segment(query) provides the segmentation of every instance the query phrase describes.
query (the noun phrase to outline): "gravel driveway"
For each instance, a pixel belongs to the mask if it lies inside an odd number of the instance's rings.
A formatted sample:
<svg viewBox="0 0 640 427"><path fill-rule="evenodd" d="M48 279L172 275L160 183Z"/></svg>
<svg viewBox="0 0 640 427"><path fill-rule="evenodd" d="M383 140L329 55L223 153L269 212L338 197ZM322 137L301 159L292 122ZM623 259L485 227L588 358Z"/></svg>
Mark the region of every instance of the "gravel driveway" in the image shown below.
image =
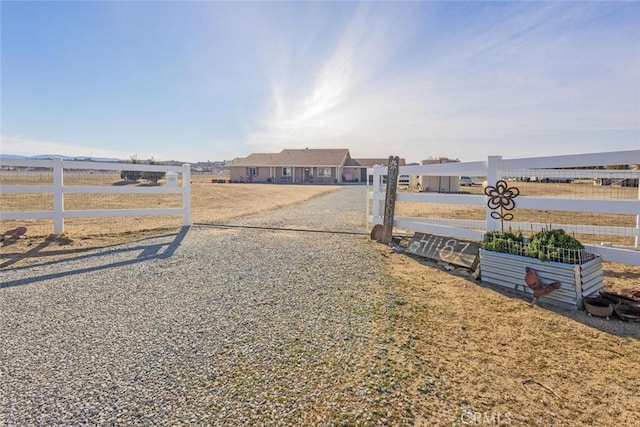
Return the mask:
<svg viewBox="0 0 640 427"><path fill-rule="evenodd" d="M381 423L404 416L411 420L410 405L386 366L392 364L377 347L381 338L376 329L388 302L380 252L373 250L366 235L196 226L181 232L51 262L44 262L0 272L0 425L273 425ZM229 225L297 228L364 232L365 187L347 187L296 206L232 221Z"/></svg>

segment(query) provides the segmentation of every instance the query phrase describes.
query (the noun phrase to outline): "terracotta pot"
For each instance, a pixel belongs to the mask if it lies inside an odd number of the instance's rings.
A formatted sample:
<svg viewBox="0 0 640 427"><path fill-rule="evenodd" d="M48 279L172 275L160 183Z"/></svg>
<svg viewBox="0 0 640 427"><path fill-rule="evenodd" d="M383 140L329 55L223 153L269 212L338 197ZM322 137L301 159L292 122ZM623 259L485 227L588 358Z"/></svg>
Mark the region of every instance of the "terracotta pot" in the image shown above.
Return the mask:
<svg viewBox="0 0 640 427"><path fill-rule="evenodd" d="M613 314L614 307L611 301L601 297L589 297L583 299L583 303L586 310L592 315L598 317L609 317Z"/></svg>

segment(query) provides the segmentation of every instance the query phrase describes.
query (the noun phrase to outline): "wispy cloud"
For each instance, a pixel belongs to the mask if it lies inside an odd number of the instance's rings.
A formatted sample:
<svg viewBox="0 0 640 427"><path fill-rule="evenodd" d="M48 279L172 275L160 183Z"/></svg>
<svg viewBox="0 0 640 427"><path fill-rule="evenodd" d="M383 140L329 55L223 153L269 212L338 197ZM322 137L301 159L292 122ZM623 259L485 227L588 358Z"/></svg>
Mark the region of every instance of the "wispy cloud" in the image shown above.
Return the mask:
<svg viewBox="0 0 640 427"><path fill-rule="evenodd" d="M129 157L128 148L137 146L138 156L189 161L225 159L284 148L349 148L355 157L399 155L411 160L440 155L476 161L494 153L508 157L635 149L640 143L640 27L640 5L629 2L193 2L181 7L168 3L95 3L95 7L106 12L99 19L76 5L27 7L15 1L2 18L7 27L3 71L3 153ZM43 55L49 45L61 47L60 55ZM58 14L53 17L39 11L41 7ZM29 28L28 45L22 35ZM77 34L92 34L84 41ZM69 25L52 25L61 19Z"/></svg>
<svg viewBox="0 0 640 427"><path fill-rule="evenodd" d="M266 114L261 127L249 137L249 144L258 151L276 150L287 147L349 147L354 155L385 155L399 153L416 160L429 154L482 159L488 154L521 155L540 155L541 144L547 144L557 152L580 152L604 149L629 149L638 143L640 82L637 74L638 58L637 37L624 37L626 29L615 29L603 24L590 29L591 22L605 12L600 4L544 4L522 4L498 10L480 11L474 18L438 24L427 20L427 25L453 25L451 35L443 36L443 28L425 29L423 21L414 18L409 9L400 14L386 14L385 9L366 6L354 17L335 48L315 74L306 91L289 97L286 82L279 81L273 85L273 110ZM597 146L597 141L605 137L606 144Z"/></svg>
<svg viewBox="0 0 640 427"><path fill-rule="evenodd" d="M296 142L313 146L319 141L332 141L342 136L350 124L348 118L332 116L349 99L354 82L354 47L352 41L346 39L338 46L333 54L313 76L310 83L303 86L302 90L298 89L299 84L295 84L279 75L273 76L271 109L266 114L261 129L250 137L249 142L250 146L273 149Z"/></svg>

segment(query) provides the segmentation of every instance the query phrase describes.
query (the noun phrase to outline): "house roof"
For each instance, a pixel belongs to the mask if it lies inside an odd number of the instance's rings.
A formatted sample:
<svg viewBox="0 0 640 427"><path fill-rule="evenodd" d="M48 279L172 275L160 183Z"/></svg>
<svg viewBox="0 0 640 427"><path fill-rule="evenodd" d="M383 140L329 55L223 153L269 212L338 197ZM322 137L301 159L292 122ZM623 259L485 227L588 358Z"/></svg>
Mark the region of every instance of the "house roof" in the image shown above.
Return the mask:
<svg viewBox="0 0 640 427"><path fill-rule="evenodd" d="M386 166L388 163L388 158L377 158L351 159L348 149L307 149L285 149L278 153L253 153L246 157L233 159L230 164L231 167L238 166L247 166L251 167L268 166L335 166L358 167L372 167L375 165L381 165ZM399 166L406 166L405 159L400 159Z"/></svg>
<svg viewBox="0 0 640 427"><path fill-rule="evenodd" d="M356 162L357 162L359 166L366 167L372 167L376 165L388 166L388 158L360 158L358 159L351 159ZM399 161L399 166L406 166L406 160L401 158Z"/></svg>
<svg viewBox="0 0 640 427"><path fill-rule="evenodd" d="M230 166L338 166L342 165L346 158L349 159L349 149L286 149L278 153L254 153L244 158L236 158L232 160Z"/></svg>
<svg viewBox="0 0 640 427"><path fill-rule="evenodd" d="M355 159L349 158L348 158L344 165L344 166L349 167L361 167L361 166Z"/></svg>
<svg viewBox="0 0 640 427"><path fill-rule="evenodd" d="M265 165L274 163L274 158L278 154L270 153L253 153L245 158L237 158L232 161L232 165L235 165L236 160L243 160L245 161L247 165Z"/></svg>

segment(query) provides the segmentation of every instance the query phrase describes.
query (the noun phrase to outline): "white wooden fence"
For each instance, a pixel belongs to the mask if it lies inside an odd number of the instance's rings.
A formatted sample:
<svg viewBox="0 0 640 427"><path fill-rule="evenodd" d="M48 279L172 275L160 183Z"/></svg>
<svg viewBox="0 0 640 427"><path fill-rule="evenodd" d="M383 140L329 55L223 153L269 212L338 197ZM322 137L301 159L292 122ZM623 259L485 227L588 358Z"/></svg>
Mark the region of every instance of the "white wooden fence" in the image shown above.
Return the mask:
<svg viewBox="0 0 640 427"><path fill-rule="evenodd" d="M0 220L43 219L53 219L54 229L54 234L60 234L64 232L64 218L163 215L183 215L183 225L187 226L191 224L191 208L190 165L186 164L180 167L172 166L132 164L126 163L104 163L88 161L71 161L57 158L47 160L25 159L1 159L0 164L0 169L15 168L44 168L51 169L53 174L53 183L46 185L2 185L0 193L44 193L53 194L53 209L44 211L0 211ZM172 208L168 207L136 209L67 210L64 209L64 194L182 194L182 207ZM182 186L178 186L175 180L174 185L148 186L144 187L64 185L64 169L95 171L112 171L171 172L182 173Z"/></svg>
<svg viewBox="0 0 640 427"><path fill-rule="evenodd" d="M550 177L594 178L639 179L640 170L587 169L600 166L640 164L640 150L518 159L504 159L500 156L489 156L487 161L446 163L400 167L400 175L457 177L464 176L485 176L488 186L494 186L498 180L516 176L529 177ZM521 195L516 199L517 209L525 209L612 214L635 215L636 219L635 227L619 227L567 224L553 224L554 228L562 228L569 232L584 233L586 229L602 234L635 236L635 245L628 247L614 247L592 244L584 244L590 252L600 255L605 260L640 266L640 189L636 199L539 197ZM396 214L393 226L398 229L442 235L472 240L481 241L485 232L500 229L500 221L491 217L491 210L487 206L488 197L484 195L413 192L399 192L396 202L410 202L430 204L460 205L485 207L487 217L483 220L468 220L419 217L401 217ZM387 173L386 166L378 166L368 170L369 175L373 175L373 186L369 188L367 206L367 221L371 226L383 223L384 177ZM549 227L549 223L513 222L508 225L514 230L538 230ZM583 169L562 169L578 167Z"/></svg>

